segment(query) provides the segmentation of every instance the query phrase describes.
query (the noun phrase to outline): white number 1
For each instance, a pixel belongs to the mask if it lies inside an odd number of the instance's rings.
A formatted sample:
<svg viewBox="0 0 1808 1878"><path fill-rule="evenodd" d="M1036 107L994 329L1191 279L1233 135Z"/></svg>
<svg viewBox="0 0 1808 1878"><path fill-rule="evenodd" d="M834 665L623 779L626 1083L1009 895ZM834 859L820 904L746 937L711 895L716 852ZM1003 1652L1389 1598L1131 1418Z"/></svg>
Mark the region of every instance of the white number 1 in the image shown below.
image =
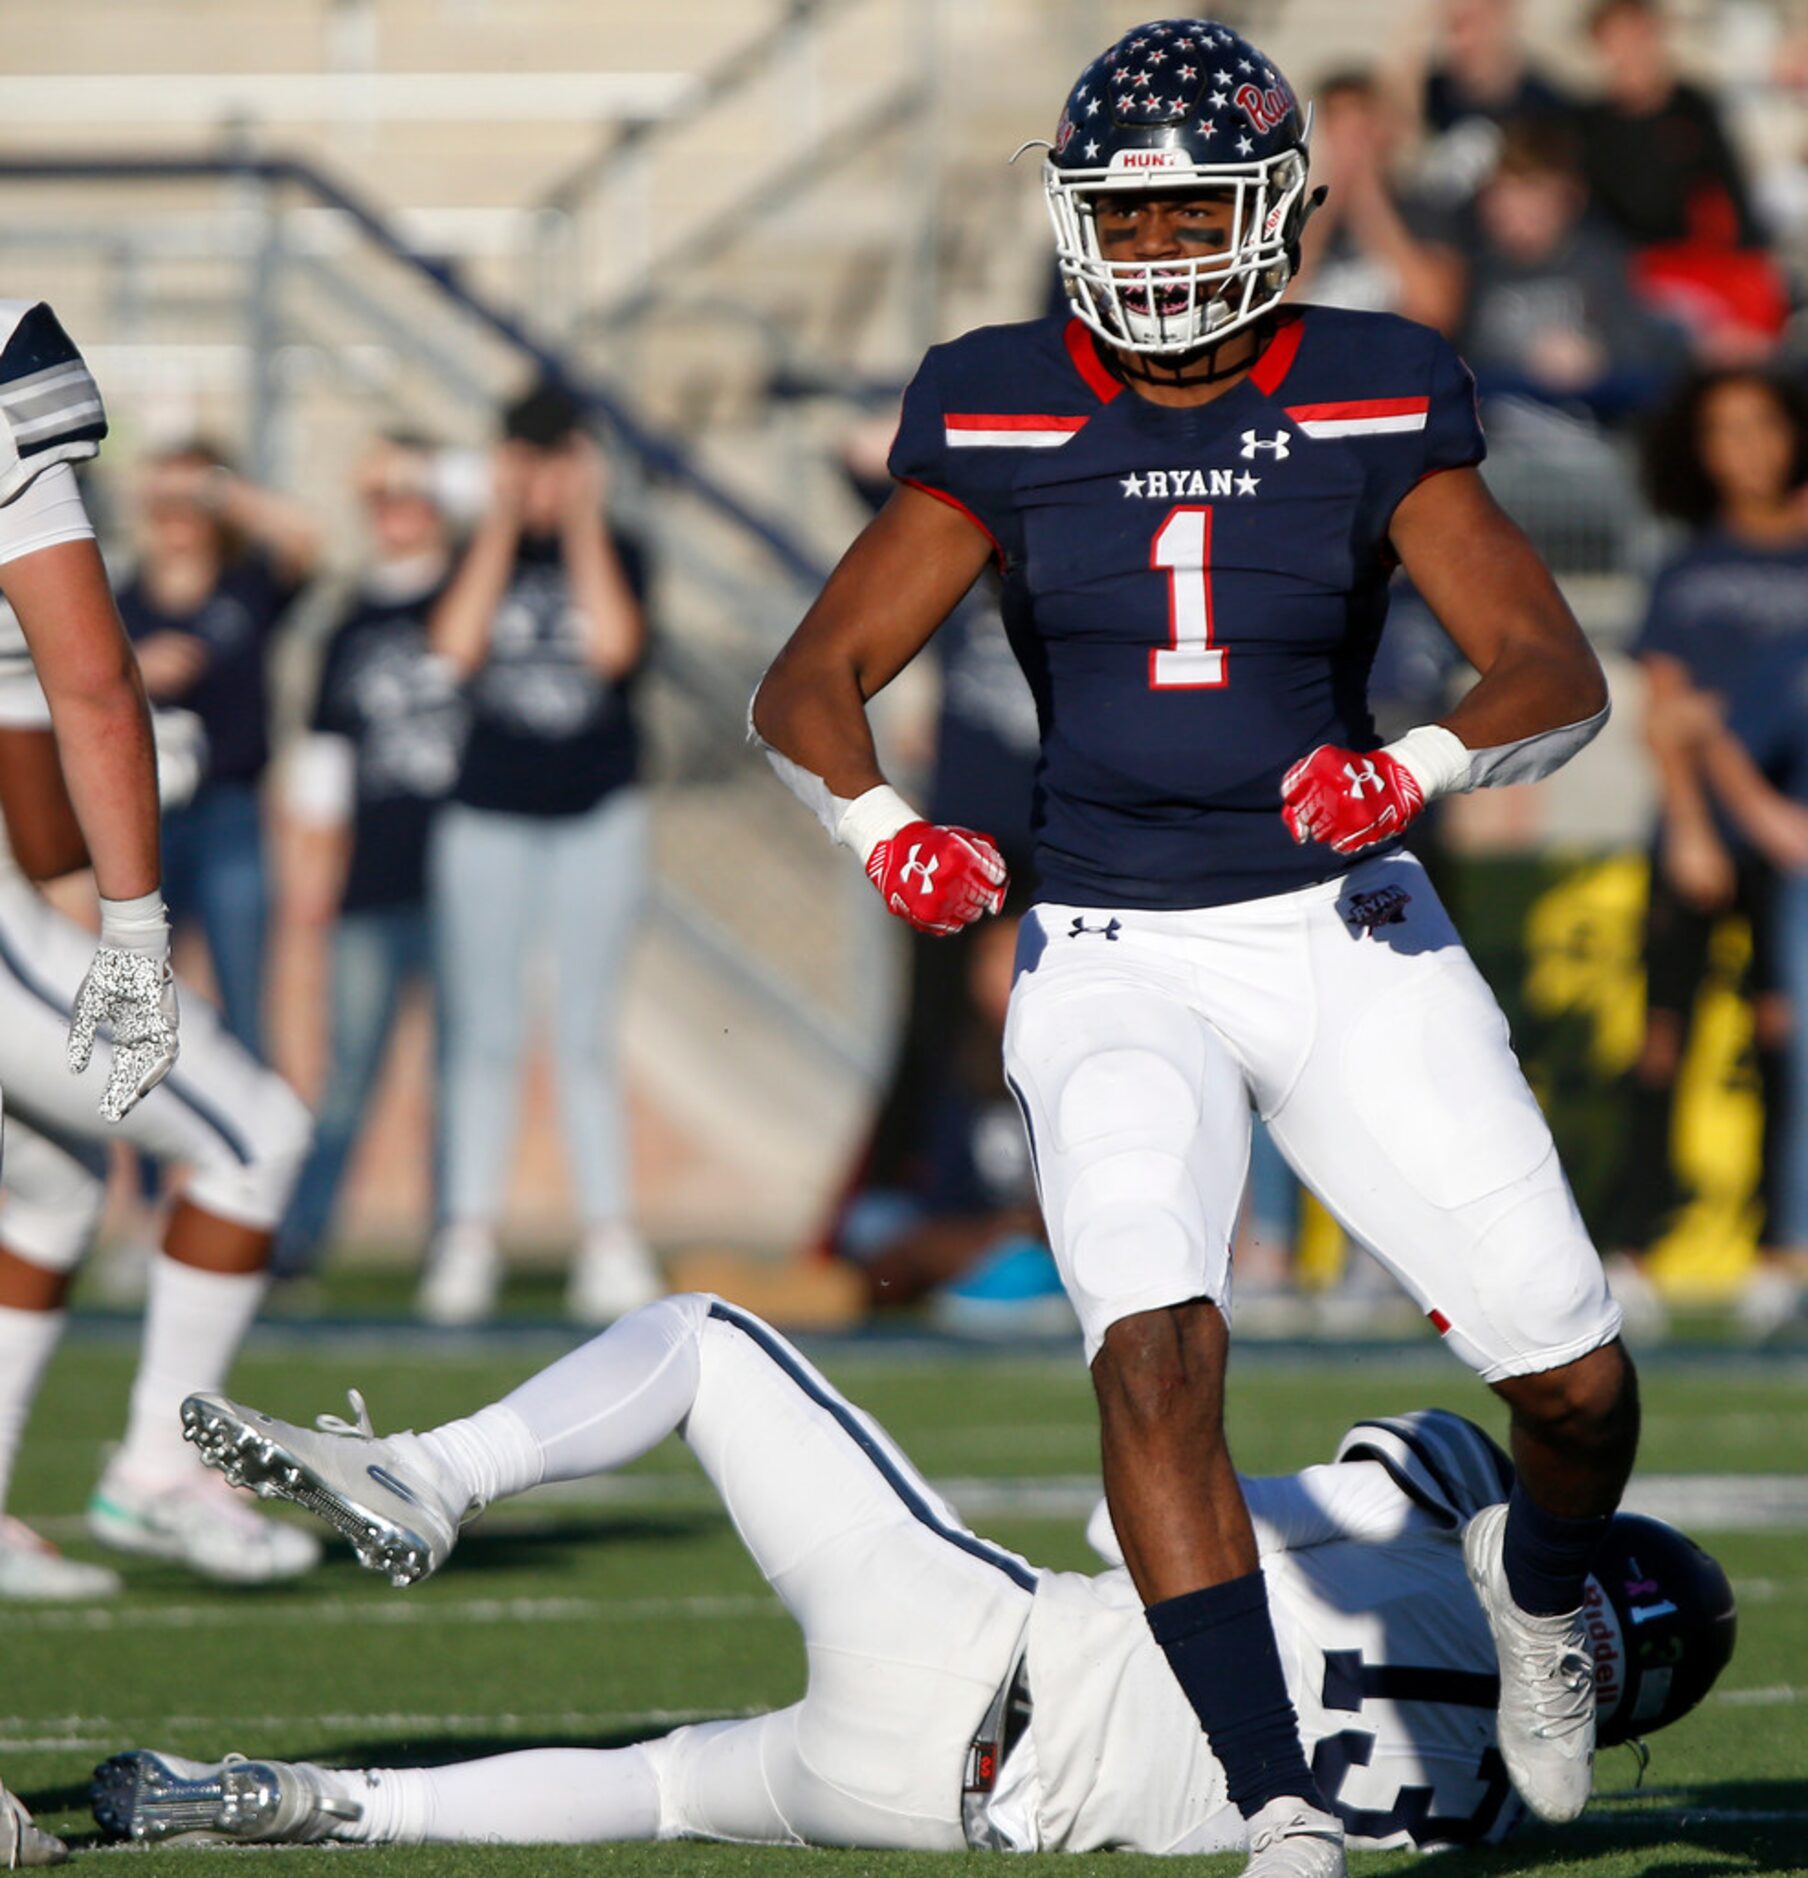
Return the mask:
<svg viewBox="0 0 1808 1878"><path fill-rule="evenodd" d="M1150 565L1168 572L1170 627L1170 646L1150 648L1149 683L1151 689L1217 688L1226 685L1226 651L1212 644L1211 536L1213 510L1206 506L1174 507L1156 532L1151 545Z"/></svg>

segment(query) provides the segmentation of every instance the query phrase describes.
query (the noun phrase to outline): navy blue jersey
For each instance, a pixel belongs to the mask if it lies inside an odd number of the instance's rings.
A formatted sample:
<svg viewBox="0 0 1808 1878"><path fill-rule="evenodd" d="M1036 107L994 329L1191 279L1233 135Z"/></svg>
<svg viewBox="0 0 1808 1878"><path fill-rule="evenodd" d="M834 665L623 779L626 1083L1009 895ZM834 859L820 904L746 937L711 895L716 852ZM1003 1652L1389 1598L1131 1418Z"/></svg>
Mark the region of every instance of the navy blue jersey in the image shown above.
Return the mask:
<svg viewBox="0 0 1808 1878"><path fill-rule="evenodd" d="M1808 622L1808 540L1756 544L1711 527L1695 537L1664 563L1653 582L1645 618L1631 649L1635 655L1662 654L1680 661L1696 687L1730 696L1741 689L1753 660L1777 639L1799 633Z"/></svg>
<svg viewBox="0 0 1808 1878"><path fill-rule="evenodd" d="M1348 864L1321 845L1296 846L1279 817L1283 772L1321 742L1375 748L1365 686L1387 609L1390 519L1401 498L1428 473L1479 463L1484 451L1469 371L1436 333L1393 316L1311 307L1286 309L1253 371L1215 402L1189 409L1158 406L1129 391L1107 367L1084 325L1058 318L979 330L930 351L908 391L890 465L894 476L962 509L992 539L1003 570L1006 627L1036 699L1042 742L1034 813L1042 897L1056 902L1138 908L1199 908L1288 891L1344 871Z"/></svg>

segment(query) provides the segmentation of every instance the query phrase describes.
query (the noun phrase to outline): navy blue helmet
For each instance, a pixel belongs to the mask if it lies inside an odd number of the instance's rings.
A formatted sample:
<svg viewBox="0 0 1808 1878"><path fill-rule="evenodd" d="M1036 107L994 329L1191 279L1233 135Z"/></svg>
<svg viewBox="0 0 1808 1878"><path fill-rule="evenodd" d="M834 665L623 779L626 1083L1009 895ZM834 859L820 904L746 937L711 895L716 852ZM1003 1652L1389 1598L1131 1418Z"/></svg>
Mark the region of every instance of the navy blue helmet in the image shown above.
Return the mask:
<svg viewBox="0 0 1808 1878"><path fill-rule="evenodd" d="M1707 1694L1734 1651L1737 1607L1727 1576L1716 1560L1677 1529L1652 1517L1616 1514L1587 1584L1584 1612L1596 1665L1597 1741L1606 1746L1655 1731L1681 1718Z"/></svg>
<svg viewBox="0 0 1808 1878"><path fill-rule="evenodd" d="M1297 265L1299 237L1311 206L1307 193L1307 122L1285 77L1244 38L1223 25L1203 19L1169 19L1135 27L1085 68L1066 101L1043 169L1062 280L1076 315L1111 345L1142 354L1179 354L1210 344L1257 319L1279 302ZM1223 192L1235 209L1227 252L1152 265L1102 259L1093 220L1097 198L1129 191L1170 191Z"/></svg>

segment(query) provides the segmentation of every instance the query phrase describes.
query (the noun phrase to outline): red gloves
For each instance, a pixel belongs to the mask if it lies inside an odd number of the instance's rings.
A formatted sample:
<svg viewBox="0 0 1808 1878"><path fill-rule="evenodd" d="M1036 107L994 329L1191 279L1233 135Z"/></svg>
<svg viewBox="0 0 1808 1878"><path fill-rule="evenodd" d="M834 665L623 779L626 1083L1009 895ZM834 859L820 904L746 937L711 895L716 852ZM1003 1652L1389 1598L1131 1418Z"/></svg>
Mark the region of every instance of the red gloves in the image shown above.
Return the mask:
<svg viewBox="0 0 1808 1878"><path fill-rule="evenodd" d="M878 842L866 860L866 872L889 910L921 932L949 936L984 915L1002 909L1008 872L991 838L967 829L936 825L920 820L903 825L893 836Z"/></svg>
<svg viewBox="0 0 1808 1878"><path fill-rule="evenodd" d="M1326 744L1320 746L1286 772L1281 784L1282 818L1296 842L1320 841L1340 855L1350 855L1402 832L1425 807L1426 795L1412 772L1385 751L1362 753Z"/></svg>

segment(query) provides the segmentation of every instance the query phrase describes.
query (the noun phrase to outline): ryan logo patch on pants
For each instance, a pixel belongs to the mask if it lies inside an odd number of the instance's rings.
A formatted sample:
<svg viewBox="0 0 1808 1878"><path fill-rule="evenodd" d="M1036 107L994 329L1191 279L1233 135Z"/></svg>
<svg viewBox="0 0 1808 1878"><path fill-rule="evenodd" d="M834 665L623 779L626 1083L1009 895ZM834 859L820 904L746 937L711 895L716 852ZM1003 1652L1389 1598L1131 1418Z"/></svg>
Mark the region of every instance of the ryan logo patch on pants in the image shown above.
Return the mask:
<svg viewBox="0 0 1808 1878"><path fill-rule="evenodd" d="M1389 885L1379 889L1351 894L1343 909L1343 915L1353 934L1359 937L1366 933L1371 934L1384 925L1404 924L1406 908L1412 896L1399 885Z"/></svg>

